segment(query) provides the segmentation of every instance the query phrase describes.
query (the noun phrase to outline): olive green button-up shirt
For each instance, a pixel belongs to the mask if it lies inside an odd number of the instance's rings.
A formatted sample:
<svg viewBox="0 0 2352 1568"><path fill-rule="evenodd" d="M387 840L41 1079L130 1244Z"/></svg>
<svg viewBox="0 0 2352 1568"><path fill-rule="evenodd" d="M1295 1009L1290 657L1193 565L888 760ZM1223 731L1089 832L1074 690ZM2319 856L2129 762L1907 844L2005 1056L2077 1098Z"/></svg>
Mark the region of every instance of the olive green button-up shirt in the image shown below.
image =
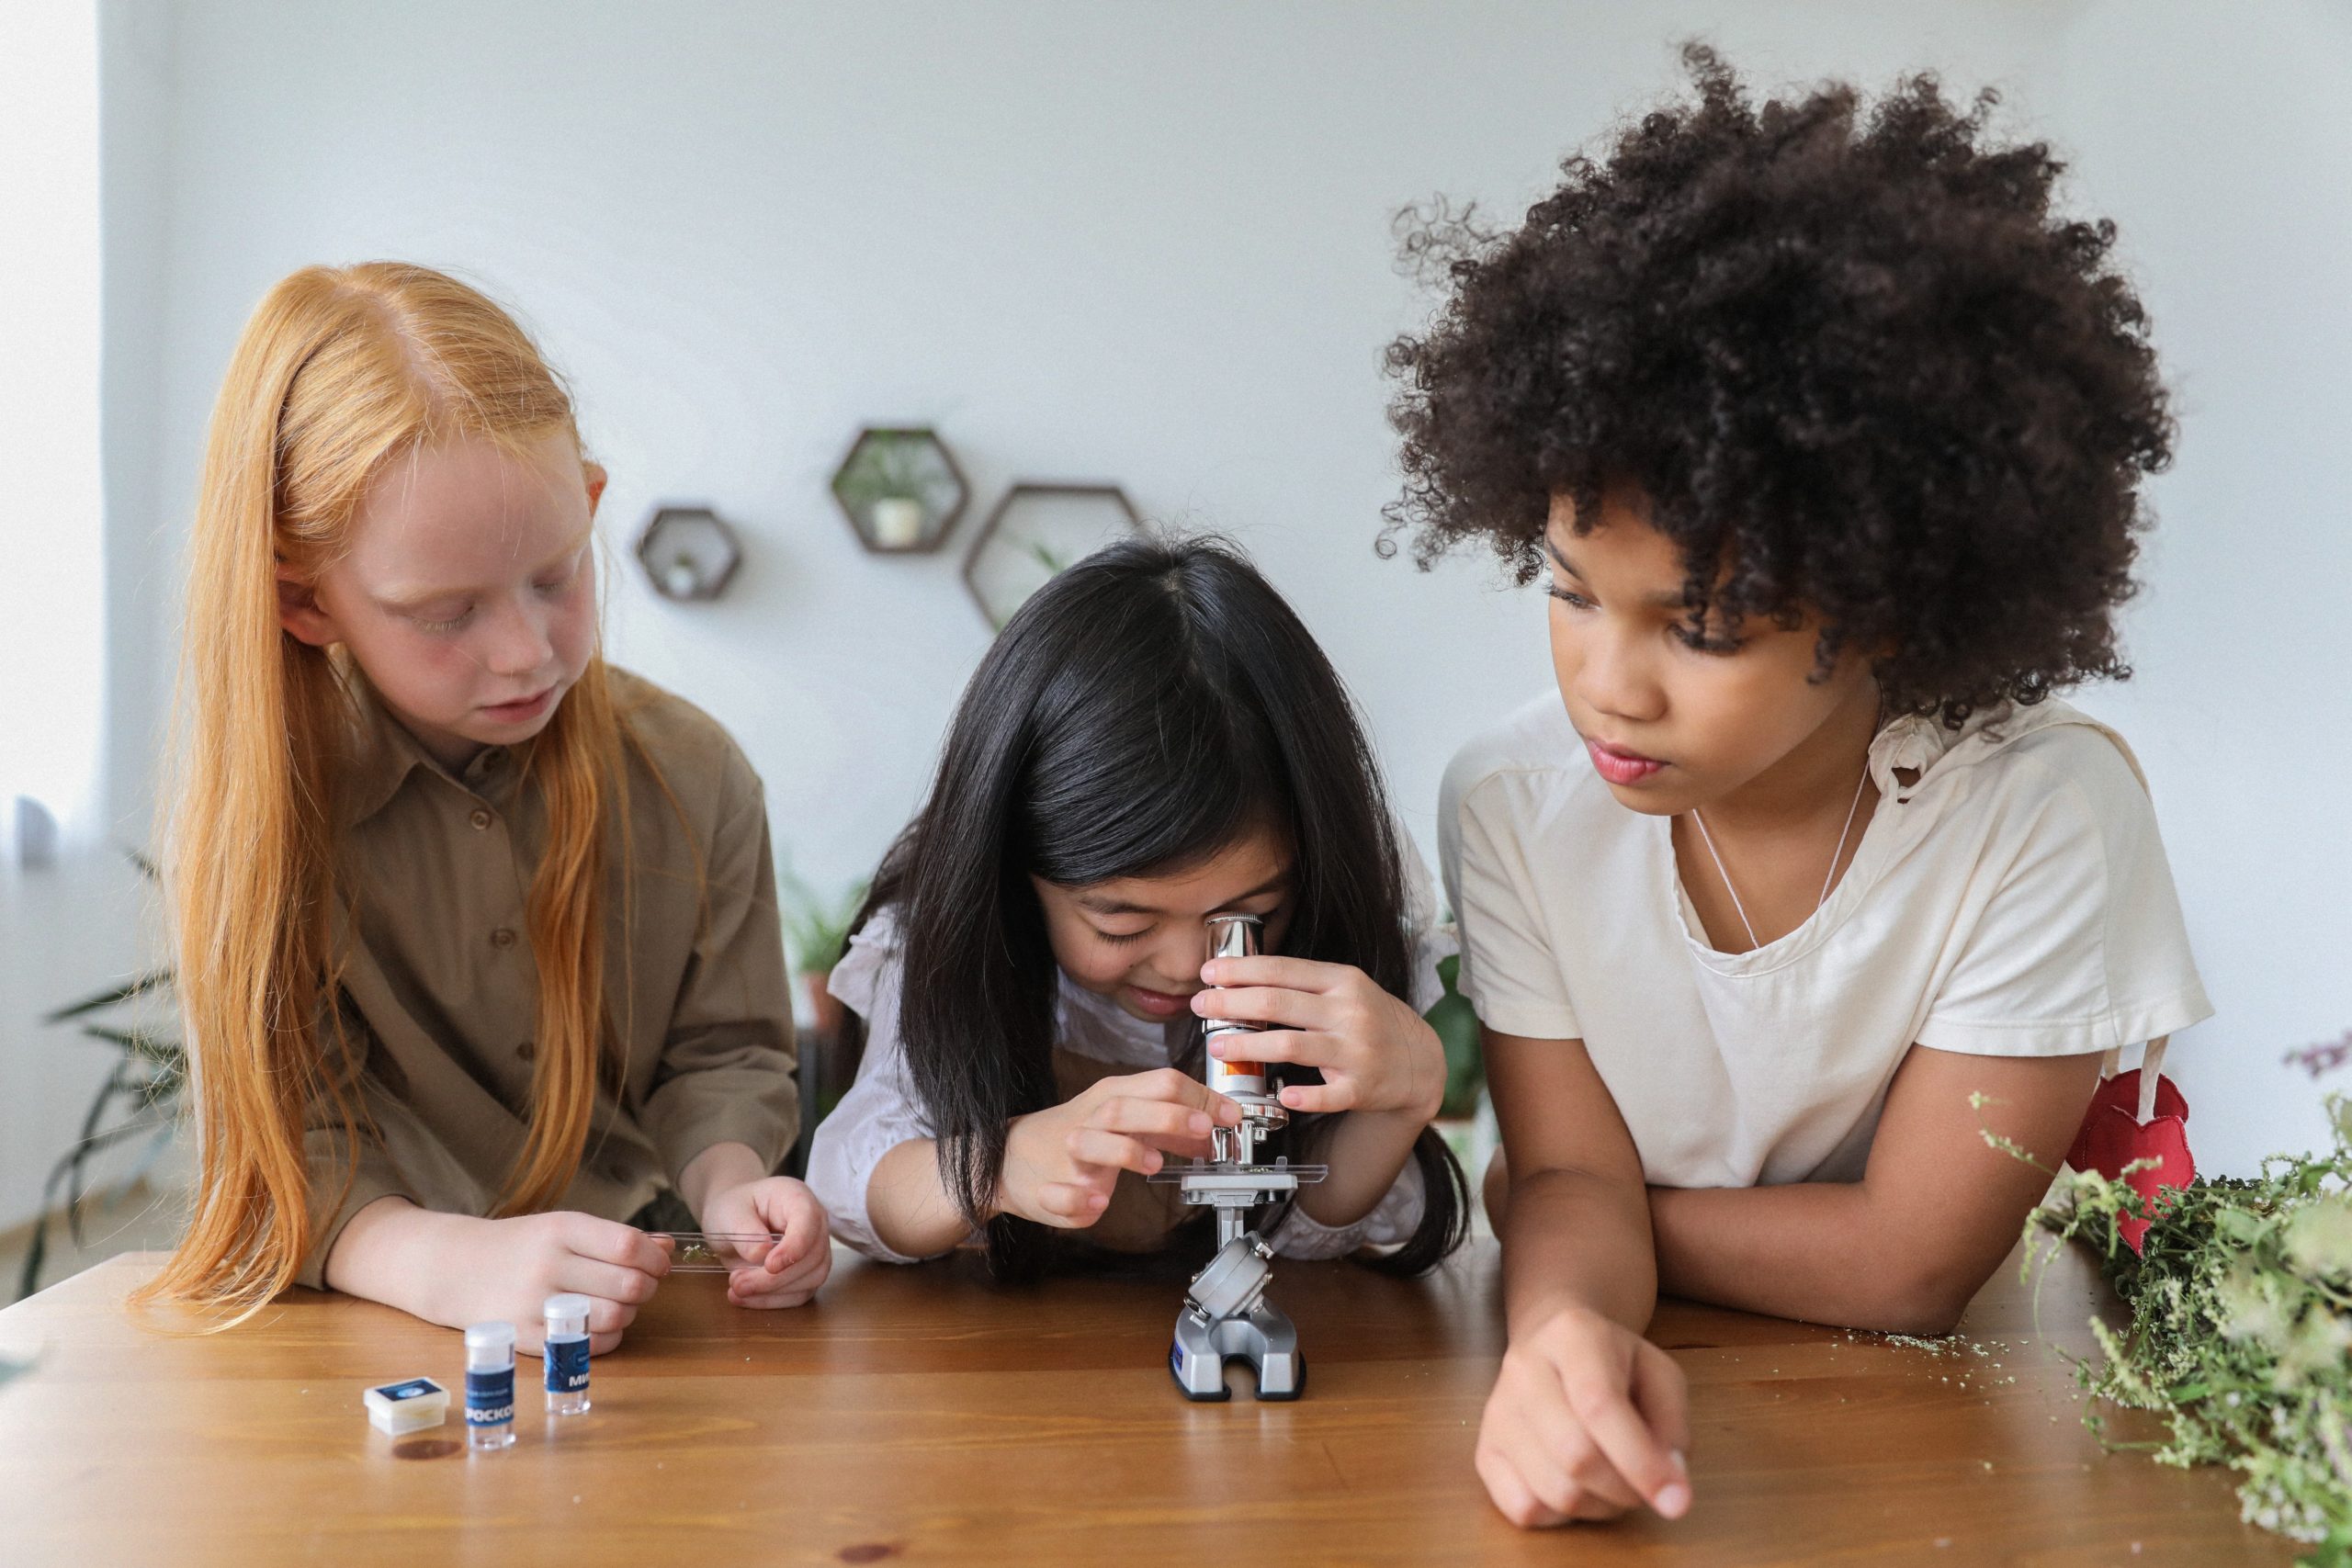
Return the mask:
<svg viewBox="0 0 2352 1568"><path fill-rule="evenodd" d="M513 748L489 747L458 774L445 770L361 685L362 733L339 794L342 869L352 911L335 931L346 957L339 1005L358 1067L356 1095L375 1130L350 1147L328 1100L314 1108L307 1138L318 1230L297 1282L322 1287L325 1258L349 1217L374 1200L396 1193L431 1210L484 1215L496 1204L526 1140L532 1089L537 978L525 915L529 886L546 840L545 811ZM624 1220L667 1187L696 1156L722 1141L748 1145L773 1168L798 1130L791 1010L762 784L726 730L690 704L616 668L610 671L614 697L662 774L660 783L633 751L628 761L628 883L616 829L607 829L605 999L619 1059L599 1089L582 1164L556 1207Z"/></svg>

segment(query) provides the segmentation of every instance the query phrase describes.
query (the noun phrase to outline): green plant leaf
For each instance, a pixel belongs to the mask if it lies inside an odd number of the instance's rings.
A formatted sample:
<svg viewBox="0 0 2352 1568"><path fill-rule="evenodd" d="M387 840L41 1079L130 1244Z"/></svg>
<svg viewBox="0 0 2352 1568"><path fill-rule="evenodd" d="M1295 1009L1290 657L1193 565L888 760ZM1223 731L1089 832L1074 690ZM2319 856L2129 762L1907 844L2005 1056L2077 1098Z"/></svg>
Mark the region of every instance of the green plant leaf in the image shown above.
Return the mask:
<svg viewBox="0 0 2352 1568"><path fill-rule="evenodd" d="M42 1015L41 1022L51 1024L62 1022L124 1003L135 998L169 987L174 980L173 971L167 968L138 975L131 979L102 992Z"/></svg>
<svg viewBox="0 0 2352 1568"><path fill-rule="evenodd" d="M828 973L841 959L857 912L863 906L869 886L863 878L853 883L839 895L830 898L819 893L794 871L787 859L777 872L780 910L786 942L797 975Z"/></svg>
<svg viewBox="0 0 2352 1568"><path fill-rule="evenodd" d="M1435 968L1445 992L1423 1016L1438 1036L1445 1056L1447 1076L1440 1113L1442 1118L1456 1119L1474 1115L1485 1082L1478 1021L1470 1002L1458 993L1459 957L1451 953L1439 961Z"/></svg>
<svg viewBox="0 0 2352 1568"><path fill-rule="evenodd" d="M19 1294L28 1294L37 1287L48 1250L49 1228L62 1189L68 1228L78 1243L89 1163L97 1154L142 1135L152 1140L137 1167L142 1172L172 1134L174 1111L189 1079L187 1054L179 1040L143 1028L117 1026L96 1016L171 987L174 973L166 967L140 974L108 989L43 1015L46 1023L83 1021L80 1033L121 1052L87 1108L77 1137L48 1173L19 1279ZM125 852L145 877L161 880L154 863L135 852ZM130 1119L106 1124L119 1101L132 1108Z"/></svg>

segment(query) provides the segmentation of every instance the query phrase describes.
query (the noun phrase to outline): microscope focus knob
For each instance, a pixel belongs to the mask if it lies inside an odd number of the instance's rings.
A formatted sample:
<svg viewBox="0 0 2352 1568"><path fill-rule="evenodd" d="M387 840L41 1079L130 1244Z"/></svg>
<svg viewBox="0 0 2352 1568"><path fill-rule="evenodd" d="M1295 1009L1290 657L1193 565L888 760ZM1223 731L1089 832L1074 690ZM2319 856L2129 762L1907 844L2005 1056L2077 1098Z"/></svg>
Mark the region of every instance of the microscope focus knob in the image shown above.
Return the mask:
<svg viewBox="0 0 2352 1568"><path fill-rule="evenodd" d="M1247 1314L1265 1292L1272 1276L1268 1262L1273 1254L1269 1243L1253 1232L1229 1241L1193 1279L1186 1294L1195 1310L1211 1322Z"/></svg>

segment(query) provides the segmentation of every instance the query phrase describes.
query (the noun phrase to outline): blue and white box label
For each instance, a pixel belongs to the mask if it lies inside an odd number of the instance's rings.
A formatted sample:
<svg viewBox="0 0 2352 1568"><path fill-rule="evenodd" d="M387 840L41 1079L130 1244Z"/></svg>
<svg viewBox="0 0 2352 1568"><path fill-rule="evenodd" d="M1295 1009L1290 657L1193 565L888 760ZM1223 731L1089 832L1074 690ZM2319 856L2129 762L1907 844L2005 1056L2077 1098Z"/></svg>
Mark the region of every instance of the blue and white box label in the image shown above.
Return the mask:
<svg viewBox="0 0 2352 1568"><path fill-rule="evenodd" d="M545 1388L548 1393L567 1393L585 1390L590 1384L590 1342L585 1337L572 1339L548 1341L545 1346Z"/></svg>
<svg viewBox="0 0 2352 1568"><path fill-rule="evenodd" d="M469 1371L466 1377L467 1425L470 1427L488 1427L510 1424L514 1416L514 1374L512 1365L498 1371Z"/></svg>

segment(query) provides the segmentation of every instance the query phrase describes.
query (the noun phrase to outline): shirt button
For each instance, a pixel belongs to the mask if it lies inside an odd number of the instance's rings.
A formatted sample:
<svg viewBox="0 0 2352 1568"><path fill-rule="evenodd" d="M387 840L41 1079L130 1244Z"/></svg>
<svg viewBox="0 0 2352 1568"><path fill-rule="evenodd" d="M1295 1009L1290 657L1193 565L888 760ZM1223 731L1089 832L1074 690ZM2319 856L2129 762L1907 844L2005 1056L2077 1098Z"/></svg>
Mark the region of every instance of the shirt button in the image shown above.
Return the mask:
<svg viewBox="0 0 2352 1568"><path fill-rule="evenodd" d="M469 819L472 827L477 830L485 830L491 826L492 819L491 812L484 808L478 807L469 814Z"/></svg>
<svg viewBox="0 0 2352 1568"><path fill-rule="evenodd" d="M491 933L491 942L494 947L502 950L511 947L516 940L515 933L511 928L498 928Z"/></svg>
<svg viewBox="0 0 2352 1568"><path fill-rule="evenodd" d="M532 1061L536 1055L535 1041L526 1039L516 1046L516 1055L524 1061Z"/></svg>

